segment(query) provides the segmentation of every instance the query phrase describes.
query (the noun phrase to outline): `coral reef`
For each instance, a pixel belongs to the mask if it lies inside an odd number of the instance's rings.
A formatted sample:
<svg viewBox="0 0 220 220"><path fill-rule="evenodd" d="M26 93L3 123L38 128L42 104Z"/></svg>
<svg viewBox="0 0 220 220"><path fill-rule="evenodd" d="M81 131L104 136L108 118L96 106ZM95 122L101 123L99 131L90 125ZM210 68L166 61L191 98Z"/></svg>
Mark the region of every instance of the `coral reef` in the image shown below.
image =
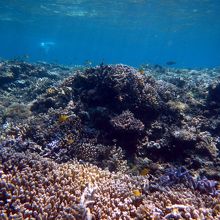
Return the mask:
<svg viewBox="0 0 220 220"><path fill-rule="evenodd" d="M195 70L166 68L146 65L139 70L122 64L79 67L67 67L43 63L32 64L16 61L0 61L0 187L0 219L123 219L220 219L220 213L220 161L219 157L220 139L219 68Z"/></svg>
<svg viewBox="0 0 220 220"><path fill-rule="evenodd" d="M0 106L7 108L15 103L27 105L32 101L38 96L43 93L50 88L57 84L58 81L70 75L75 68L69 68L56 65L49 64L43 63L32 64L22 61L18 61L0 61ZM0 122L5 124L5 122L0 115Z"/></svg>
<svg viewBox="0 0 220 220"><path fill-rule="evenodd" d="M144 130L144 124L139 120L134 117L133 113L132 113L129 111L125 111L121 114L111 119L111 123L112 125L116 130L118 132L134 134L138 133L137 134Z"/></svg>
<svg viewBox="0 0 220 220"><path fill-rule="evenodd" d="M203 176L204 177L197 176L199 177L195 178L190 174L188 170L183 167L180 167L176 168L172 167L165 170L165 174L158 179L157 181L150 184L150 188L155 190L156 189L162 191L166 189L162 189L163 187L172 186L175 184L183 183L185 184L192 189L198 190L205 193L215 196L220 194L220 190L217 189L218 182L217 181L209 180L205 177Z"/></svg>
<svg viewBox="0 0 220 220"><path fill-rule="evenodd" d="M208 99L210 103L210 104L219 106L220 100L219 96L220 90L220 83L219 81L215 81L212 85L209 86L209 90Z"/></svg>
<svg viewBox="0 0 220 220"><path fill-rule="evenodd" d="M186 187L178 182L178 187L174 187L161 192L157 191L153 192L148 191L150 183L147 176L131 176L120 173L112 173L91 165L74 161L62 164L58 164L48 159L45 159L35 154L14 153L10 148L5 148L1 155L1 162L0 173L1 177L0 200L0 213L1 219L14 218L73 219L161 219L192 219L218 219L220 215L218 208L220 202L219 197L213 197L208 194L204 194ZM176 180L187 175L185 170L170 171L169 176Z"/></svg>
<svg viewBox="0 0 220 220"><path fill-rule="evenodd" d="M154 71L159 71L149 67L144 75L132 67L121 65L104 65L78 70L71 76L67 78L58 85L50 86L46 89L44 93L38 95L37 100L33 100L29 105L32 116L25 123L16 126L22 126L22 139L28 139L37 143L42 149L50 148L47 155L54 155L55 151L60 161L66 161L78 154L73 149L79 149L84 143L89 142L86 146L99 144L105 148L116 146L125 150L125 154L131 158L137 155L143 157L147 157L152 160L157 161L158 157L163 160L175 160L175 154L181 152L178 158L186 163L192 160L193 152L203 157L203 161L208 160L203 156L207 153L214 164L218 156L217 135L212 137L211 127L215 119L207 118L207 110L204 108L205 100L201 101L199 97L209 89L208 85L201 84L201 91L197 88L199 82L193 84L192 78L189 84L185 83L180 88L175 84L172 83L171 73L175 76L175 71L167 73L165 80L161 74L161 79L155 80L150 74L154 75ZM52 143L57 143L57 148L47 147ZM60 145L64 146L70 145L68 150L64 150ZM7 123L7 117L2 120ZM193 95L188 94L192 92L197 94ZM188 71L183 70L183 75ZM38 85L38 90L43 86ZM196 74L191 71L192 76ZM195 93L195 86L198 91ZM61 118L66 116L66 120ZM218 126L215 129L217 133ZM62 155L59 153L62 149ZM92 162L96 162L95 158Z"/></svg>
<svg viewBox="0 0 220 220"><path fill-rule="evenodd" d="M181 122L181 110L177 109L173 110L166 102L171 99L176 99L177 93L172 85L167 83L157 82L151 77L146 77L133 68L123 65L103 65L93 68L89 68L84 71L78 71L75 75L68 78L62 83L52 95L47 93L39 97L37 101L32 103L31 110L34 114L47 113L50 108L58 109L59 108L66 109L69 102L73 102L75 105L73 112L80 117L81 121L83 127L87 126L91 129L95 129L98 133L98 143L112 145L116 144L126 150L135 152L137 148L137 143L140 143L143 137L147 136L150 141L155 141L156 137L158 141L167 133L171 133L171 131L165 131L162 127L172 124L172 126ZM133 141L123 141L129 136L129 132L133 137ZM153 127L157 122L161 124L154 131ZM163 149L167 148L164 141ZM123 128L127 123L127 127Z"/></svg>

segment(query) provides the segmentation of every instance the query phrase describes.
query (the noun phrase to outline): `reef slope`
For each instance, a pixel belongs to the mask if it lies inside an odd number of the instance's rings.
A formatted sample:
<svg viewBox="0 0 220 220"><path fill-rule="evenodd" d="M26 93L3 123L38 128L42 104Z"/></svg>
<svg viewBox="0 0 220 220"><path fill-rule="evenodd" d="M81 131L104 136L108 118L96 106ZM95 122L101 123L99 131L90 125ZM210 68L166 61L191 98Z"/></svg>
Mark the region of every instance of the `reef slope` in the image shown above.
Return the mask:
<svg viewBox="0 0 220 220"><path fill-rule="evenodd" d="M33 64L15 61L1 61L0 66L0 169L0 219L28 218L41 219L220 219L220 199L218 182L220 178L220 162L219 158L220 138L220 101L219 97L220 87L220 69L206 69L196 70L167 68L146 65L140 70L124 65L102 65L94 67L67 67L43 63Z"/></svg>

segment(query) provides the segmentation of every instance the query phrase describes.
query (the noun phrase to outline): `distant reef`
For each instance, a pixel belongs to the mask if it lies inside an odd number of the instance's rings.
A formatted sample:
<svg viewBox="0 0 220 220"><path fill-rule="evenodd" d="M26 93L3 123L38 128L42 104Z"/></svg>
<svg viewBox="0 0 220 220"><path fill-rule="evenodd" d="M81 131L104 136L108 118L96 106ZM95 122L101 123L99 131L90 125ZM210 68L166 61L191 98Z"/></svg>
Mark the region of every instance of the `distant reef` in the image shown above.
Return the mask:
<svg viewBox="0 0 220 220"><path fill-rule="evenodd" d="M123 64L111 65L103 64L94 67L82 66L71 67L45 63L30 63L18 61L0 61L0 215L0 219L117 219L220 219L220 102L220 68L206 69L185 69L167 68L156 65L143 65L140 70Z"/></svg>

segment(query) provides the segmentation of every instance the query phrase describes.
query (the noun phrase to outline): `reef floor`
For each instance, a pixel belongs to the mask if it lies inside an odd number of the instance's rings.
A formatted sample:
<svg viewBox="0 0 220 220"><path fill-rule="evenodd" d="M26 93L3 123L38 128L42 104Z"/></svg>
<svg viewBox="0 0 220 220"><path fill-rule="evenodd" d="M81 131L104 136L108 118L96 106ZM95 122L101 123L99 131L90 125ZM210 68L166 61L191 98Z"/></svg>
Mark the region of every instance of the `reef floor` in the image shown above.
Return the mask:
<svg viewBox="0 0 220 220"><path fill-rule="evenodd" d="M220 219L220 69L179 69L145 65L138 69L122 64L113 65L85 66L70 67L44 63L31 63L15 61L0 61L0 219L57 219L108 220L150 219L154 220L167 219L198 219Z"/></svg>

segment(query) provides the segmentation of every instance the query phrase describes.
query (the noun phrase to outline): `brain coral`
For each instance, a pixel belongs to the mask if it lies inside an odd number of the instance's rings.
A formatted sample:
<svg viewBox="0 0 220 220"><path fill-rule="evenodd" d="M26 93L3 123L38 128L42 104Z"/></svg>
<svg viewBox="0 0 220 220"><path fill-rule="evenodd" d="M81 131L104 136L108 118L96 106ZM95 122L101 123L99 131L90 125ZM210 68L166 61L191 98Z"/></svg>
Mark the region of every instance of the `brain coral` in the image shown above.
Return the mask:
<svg viewBox="0 0 220 220"><path fill-rule="evenodd" d="M148 177L144 176L131 176L126 174L110 172L88 164L75 161L62 164L58 164L48 159L43 158L35 154L27 153L14 153L7 149L2 149L1 154L0 179L0 219L219 219L220 215L218 209L220 201L218 197L202 194L198 191L187 189L183 184L164 191L148 192Z"/></svg>

